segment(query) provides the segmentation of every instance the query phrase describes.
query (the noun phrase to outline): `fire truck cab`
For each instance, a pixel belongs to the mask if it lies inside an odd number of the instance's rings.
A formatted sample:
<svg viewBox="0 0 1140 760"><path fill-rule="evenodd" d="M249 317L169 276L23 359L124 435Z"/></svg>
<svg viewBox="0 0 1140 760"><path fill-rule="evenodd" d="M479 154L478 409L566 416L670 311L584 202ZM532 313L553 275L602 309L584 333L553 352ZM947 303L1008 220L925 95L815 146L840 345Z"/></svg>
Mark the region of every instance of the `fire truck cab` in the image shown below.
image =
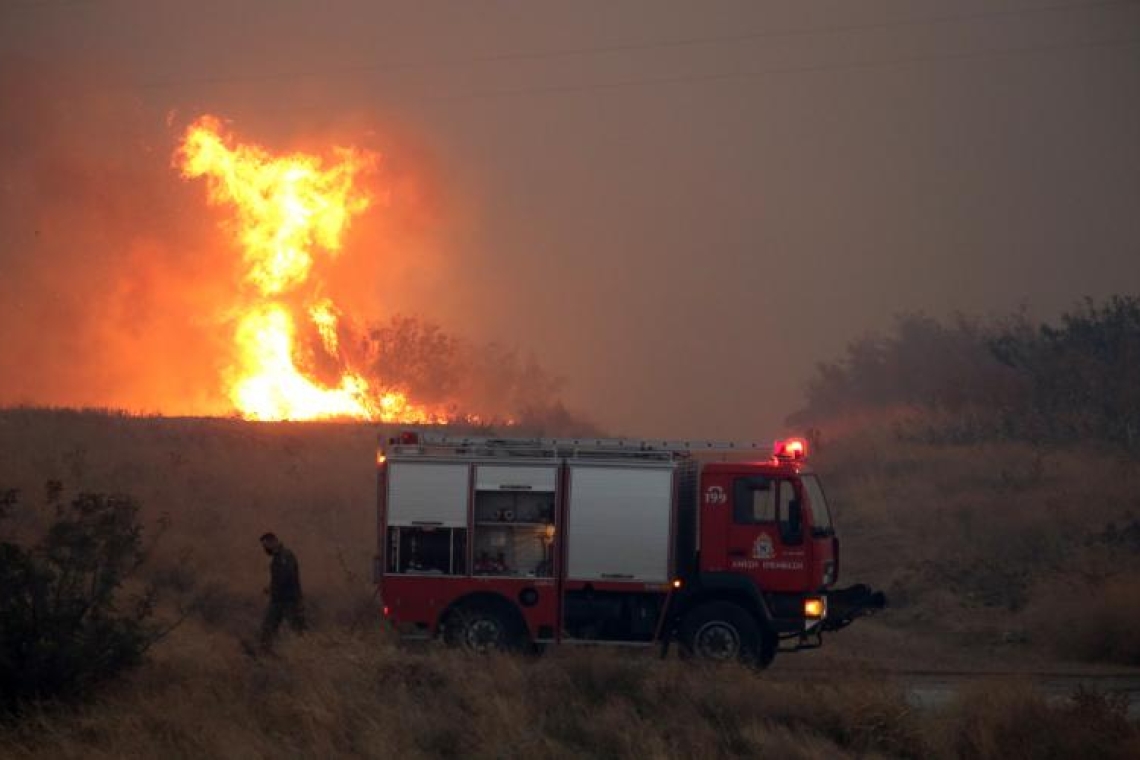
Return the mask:
<svg viewBox="0 0 1140 760"><path fill-rule="evenodd" d="M884 605L883 597L862 585L835 591L839 570L839 545L820 479L805 466L806 443L800 439L778 442L774 450L752 444L631 441L622 439L527 439L457 438L408 432L383 444L378 455L378 550L375 573L385 616L405 637L434 637L475 651L534 649L546 644L603 643L650 646L678 641L684 654L707 660L740 660L763 668L777 653L821 646L822 635Z"/></svg>

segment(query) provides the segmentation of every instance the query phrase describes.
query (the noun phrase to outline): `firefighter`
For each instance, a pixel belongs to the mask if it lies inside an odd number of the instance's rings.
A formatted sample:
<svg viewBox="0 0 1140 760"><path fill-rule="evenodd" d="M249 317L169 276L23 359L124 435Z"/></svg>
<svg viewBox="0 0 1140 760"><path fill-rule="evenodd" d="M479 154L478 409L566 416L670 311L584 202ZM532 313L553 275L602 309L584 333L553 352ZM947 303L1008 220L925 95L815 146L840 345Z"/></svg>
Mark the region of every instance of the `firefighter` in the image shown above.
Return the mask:
<svg viewBox="0 0 1140 760"><path fill-rule="evenodd" d="M270 569L270 586L268 590L270 601L265 614L261 630L261 647L268 649L275 638L282 622L286 621L298 635L306 629L298 561L292 551L285 547L275 534L268 532L261 536L260 541L265 552L271 556Z"/></svg>

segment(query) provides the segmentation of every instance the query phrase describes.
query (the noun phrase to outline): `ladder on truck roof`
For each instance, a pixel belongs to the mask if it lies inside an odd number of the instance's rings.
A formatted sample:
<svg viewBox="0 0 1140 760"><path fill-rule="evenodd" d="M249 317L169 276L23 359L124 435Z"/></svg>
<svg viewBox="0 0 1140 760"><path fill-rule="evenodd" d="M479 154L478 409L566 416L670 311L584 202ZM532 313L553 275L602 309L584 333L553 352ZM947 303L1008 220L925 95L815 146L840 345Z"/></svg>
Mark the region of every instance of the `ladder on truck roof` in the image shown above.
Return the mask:
<svg viewBox="0 0 1140 760"><path fill-rule="evenodd" d="M478 456L531 456L588 458L593 457L622 457L667 460L687 457L697 453L772 452L772 443L748 442L612 438L588 438L539 437L523 438L466 436L453 436L431 433L419 433L407 437L401 436L389 440L390 452L396 454L422 454L427 453Z"/></svg>

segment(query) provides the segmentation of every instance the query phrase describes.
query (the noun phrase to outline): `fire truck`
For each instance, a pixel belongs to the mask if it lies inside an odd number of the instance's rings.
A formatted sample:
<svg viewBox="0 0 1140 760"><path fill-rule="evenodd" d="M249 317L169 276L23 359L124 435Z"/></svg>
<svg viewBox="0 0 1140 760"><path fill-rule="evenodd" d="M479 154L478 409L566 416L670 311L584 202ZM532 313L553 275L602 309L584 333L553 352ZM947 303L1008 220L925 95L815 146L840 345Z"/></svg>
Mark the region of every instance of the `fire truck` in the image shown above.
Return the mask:
<svg viewBox="0 0 1140 760"><path fill-rule="evenodd" d="M820 647L823 635L883 606L884 596L862 585L836 590L840 567L839 542L820 480L806 464L807 441L793 438L768 446L735 443L594 439L452 437L408 431L383 443L378 454L378 550L375 571L384 616L406 638L436 638L473 651L538 650L549 644L660 645L663 657L675 641L684 656L715 661L738 660L757 667L767 666L779 652Z"/></svg>

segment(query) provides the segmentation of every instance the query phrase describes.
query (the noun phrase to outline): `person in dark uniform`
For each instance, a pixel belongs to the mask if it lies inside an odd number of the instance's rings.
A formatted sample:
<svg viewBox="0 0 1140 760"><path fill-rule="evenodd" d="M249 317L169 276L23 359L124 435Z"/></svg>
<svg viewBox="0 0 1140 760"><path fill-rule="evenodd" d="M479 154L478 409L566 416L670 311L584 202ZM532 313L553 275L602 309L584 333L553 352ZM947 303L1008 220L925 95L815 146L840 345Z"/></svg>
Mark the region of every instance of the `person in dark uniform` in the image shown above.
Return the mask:
<svg viewBox="0 0 1140 760"><path fill-rule="evenodd" d="M269 605L266 611L261 630L261 645L266 648L270 647L277 634L282 622L286 621L294 631L299 634L306 630L299 567L296 557L273 533L265 533L260 539L263 548L267 554L271 556L270 571Z"/></svg>

